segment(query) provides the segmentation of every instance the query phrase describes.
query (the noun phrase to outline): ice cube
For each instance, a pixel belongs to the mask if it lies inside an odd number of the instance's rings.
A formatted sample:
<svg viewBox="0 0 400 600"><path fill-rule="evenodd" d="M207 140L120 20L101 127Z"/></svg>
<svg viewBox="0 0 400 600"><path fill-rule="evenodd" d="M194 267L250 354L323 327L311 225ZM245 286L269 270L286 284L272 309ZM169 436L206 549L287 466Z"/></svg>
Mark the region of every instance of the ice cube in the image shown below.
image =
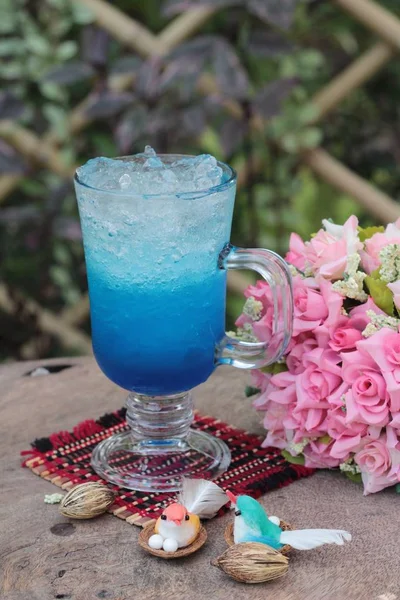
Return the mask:
<svg viewBox="0 0 400 600"><path fill-rule="evenodd" d="M150 157L144 162L143 167L145 169L159 169L164 167L163 163L159 157Z"/></svg>
<svg viewBox="0 0 400 600"><path fill-rule="evenodd" d="M145 147L144 154L147 156L152 157L156 157L156 153L154 149L149 145L146 145Z"/></svg>
<svg viewBox="0 0 400 600"><path fill-rule="evenodd" d="M121 189L125 189L131 186L132 182L131 177L128 173L124 173L119 179L119 184Z"/></svg>

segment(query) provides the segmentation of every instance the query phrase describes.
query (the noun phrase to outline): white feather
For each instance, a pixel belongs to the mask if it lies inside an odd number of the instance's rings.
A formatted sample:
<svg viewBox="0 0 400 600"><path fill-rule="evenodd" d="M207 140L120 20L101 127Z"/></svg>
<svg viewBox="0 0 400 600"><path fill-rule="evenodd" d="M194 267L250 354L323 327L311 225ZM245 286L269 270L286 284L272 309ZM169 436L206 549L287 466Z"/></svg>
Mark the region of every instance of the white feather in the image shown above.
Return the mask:
<svg viewBox="0 0 400 600"><path fill-rule="evenodd" d="M345 541L351 541L352 537L350 533L343 530L321 529L303 529L305 530L283 531L280 537L280 542L283 544L288 544L298 550L307 550L315 548L325 544L332 544L343 545Z"/></svg>
<svg viewBox="0 0 400 600"><path fill-rule="evenodd" d="M219 509L228 502L228 498L224 491L214 482L200 479L188 479L184 478L182 489L178 497L178 502L182 504L190 512L195 514L202 519L209 519L215 516Z"/></svg>

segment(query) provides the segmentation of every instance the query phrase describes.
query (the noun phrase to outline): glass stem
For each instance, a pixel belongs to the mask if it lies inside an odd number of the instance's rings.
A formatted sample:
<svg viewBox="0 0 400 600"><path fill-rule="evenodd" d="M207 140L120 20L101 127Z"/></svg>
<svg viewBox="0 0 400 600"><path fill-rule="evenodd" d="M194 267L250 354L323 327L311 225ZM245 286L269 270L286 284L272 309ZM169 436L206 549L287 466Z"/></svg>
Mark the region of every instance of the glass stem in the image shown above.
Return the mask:
<svg viewBox="0 0 400 600"><path fill-rule="evenodd" d="M133 392L129 394L126 402L127 408L126 419L132 431L133 436L136 440L162 442L163 440L184 439L187 435L190 427L193 421L193 404L191 391L179 394L166 396L147 396Z"/></svg>

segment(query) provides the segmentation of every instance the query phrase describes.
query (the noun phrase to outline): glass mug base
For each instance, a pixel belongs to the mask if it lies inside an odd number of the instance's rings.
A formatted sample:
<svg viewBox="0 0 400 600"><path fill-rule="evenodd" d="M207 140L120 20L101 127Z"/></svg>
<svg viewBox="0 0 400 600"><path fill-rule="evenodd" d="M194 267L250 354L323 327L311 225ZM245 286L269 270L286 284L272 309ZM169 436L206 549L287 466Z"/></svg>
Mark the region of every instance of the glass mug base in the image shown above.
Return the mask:
<svg viewBox="0 0 400 600"><path fill-rule="evenodd" d="M229 449L224 442L204 432L190 429L185 439L148 440L135 440L131 431L114 435L100 443L93 452L91 463L95 471L103 478L116 485L133 490L149 492L172 492L180 489L183 476L209 479L213 479L221 474L228 468L231 458Z"/></svg>
<svg viewBox="0 0 400 600"><path fill-rule="evenodd" d="M94 470L109 482L133 490L151 492L172 492L180 489L183 477L191 477L213 479L223 473L229 466L231 457L229 449L224 442L204 432L190 429L193 419L192 397L190 391L185 393L167 396L148 396L132 393L128 397L126 418L130 430L114 435L99 443L93 451L91 463Z"/></svg>

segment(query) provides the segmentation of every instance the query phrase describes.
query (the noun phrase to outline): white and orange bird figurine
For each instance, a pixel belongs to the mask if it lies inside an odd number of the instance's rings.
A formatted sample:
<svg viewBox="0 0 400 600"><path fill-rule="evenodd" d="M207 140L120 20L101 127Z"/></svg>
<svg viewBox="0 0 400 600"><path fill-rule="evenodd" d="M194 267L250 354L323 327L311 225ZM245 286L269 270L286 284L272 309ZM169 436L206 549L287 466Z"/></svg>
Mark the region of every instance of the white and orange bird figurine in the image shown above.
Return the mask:
<svg viewBox="0 0 400 600"><path fill-rule="evenodd" d="M191 479L184 479L182 489L177 500L166 508L157 520L155 527L155 534L150 537L148 543L151 548L162 549L167 552L174 552L178 549L190 545L197 537L200 531L200 519L209 519L215 516L219 509L230 500L218 485L211 481Z"/></svg>

